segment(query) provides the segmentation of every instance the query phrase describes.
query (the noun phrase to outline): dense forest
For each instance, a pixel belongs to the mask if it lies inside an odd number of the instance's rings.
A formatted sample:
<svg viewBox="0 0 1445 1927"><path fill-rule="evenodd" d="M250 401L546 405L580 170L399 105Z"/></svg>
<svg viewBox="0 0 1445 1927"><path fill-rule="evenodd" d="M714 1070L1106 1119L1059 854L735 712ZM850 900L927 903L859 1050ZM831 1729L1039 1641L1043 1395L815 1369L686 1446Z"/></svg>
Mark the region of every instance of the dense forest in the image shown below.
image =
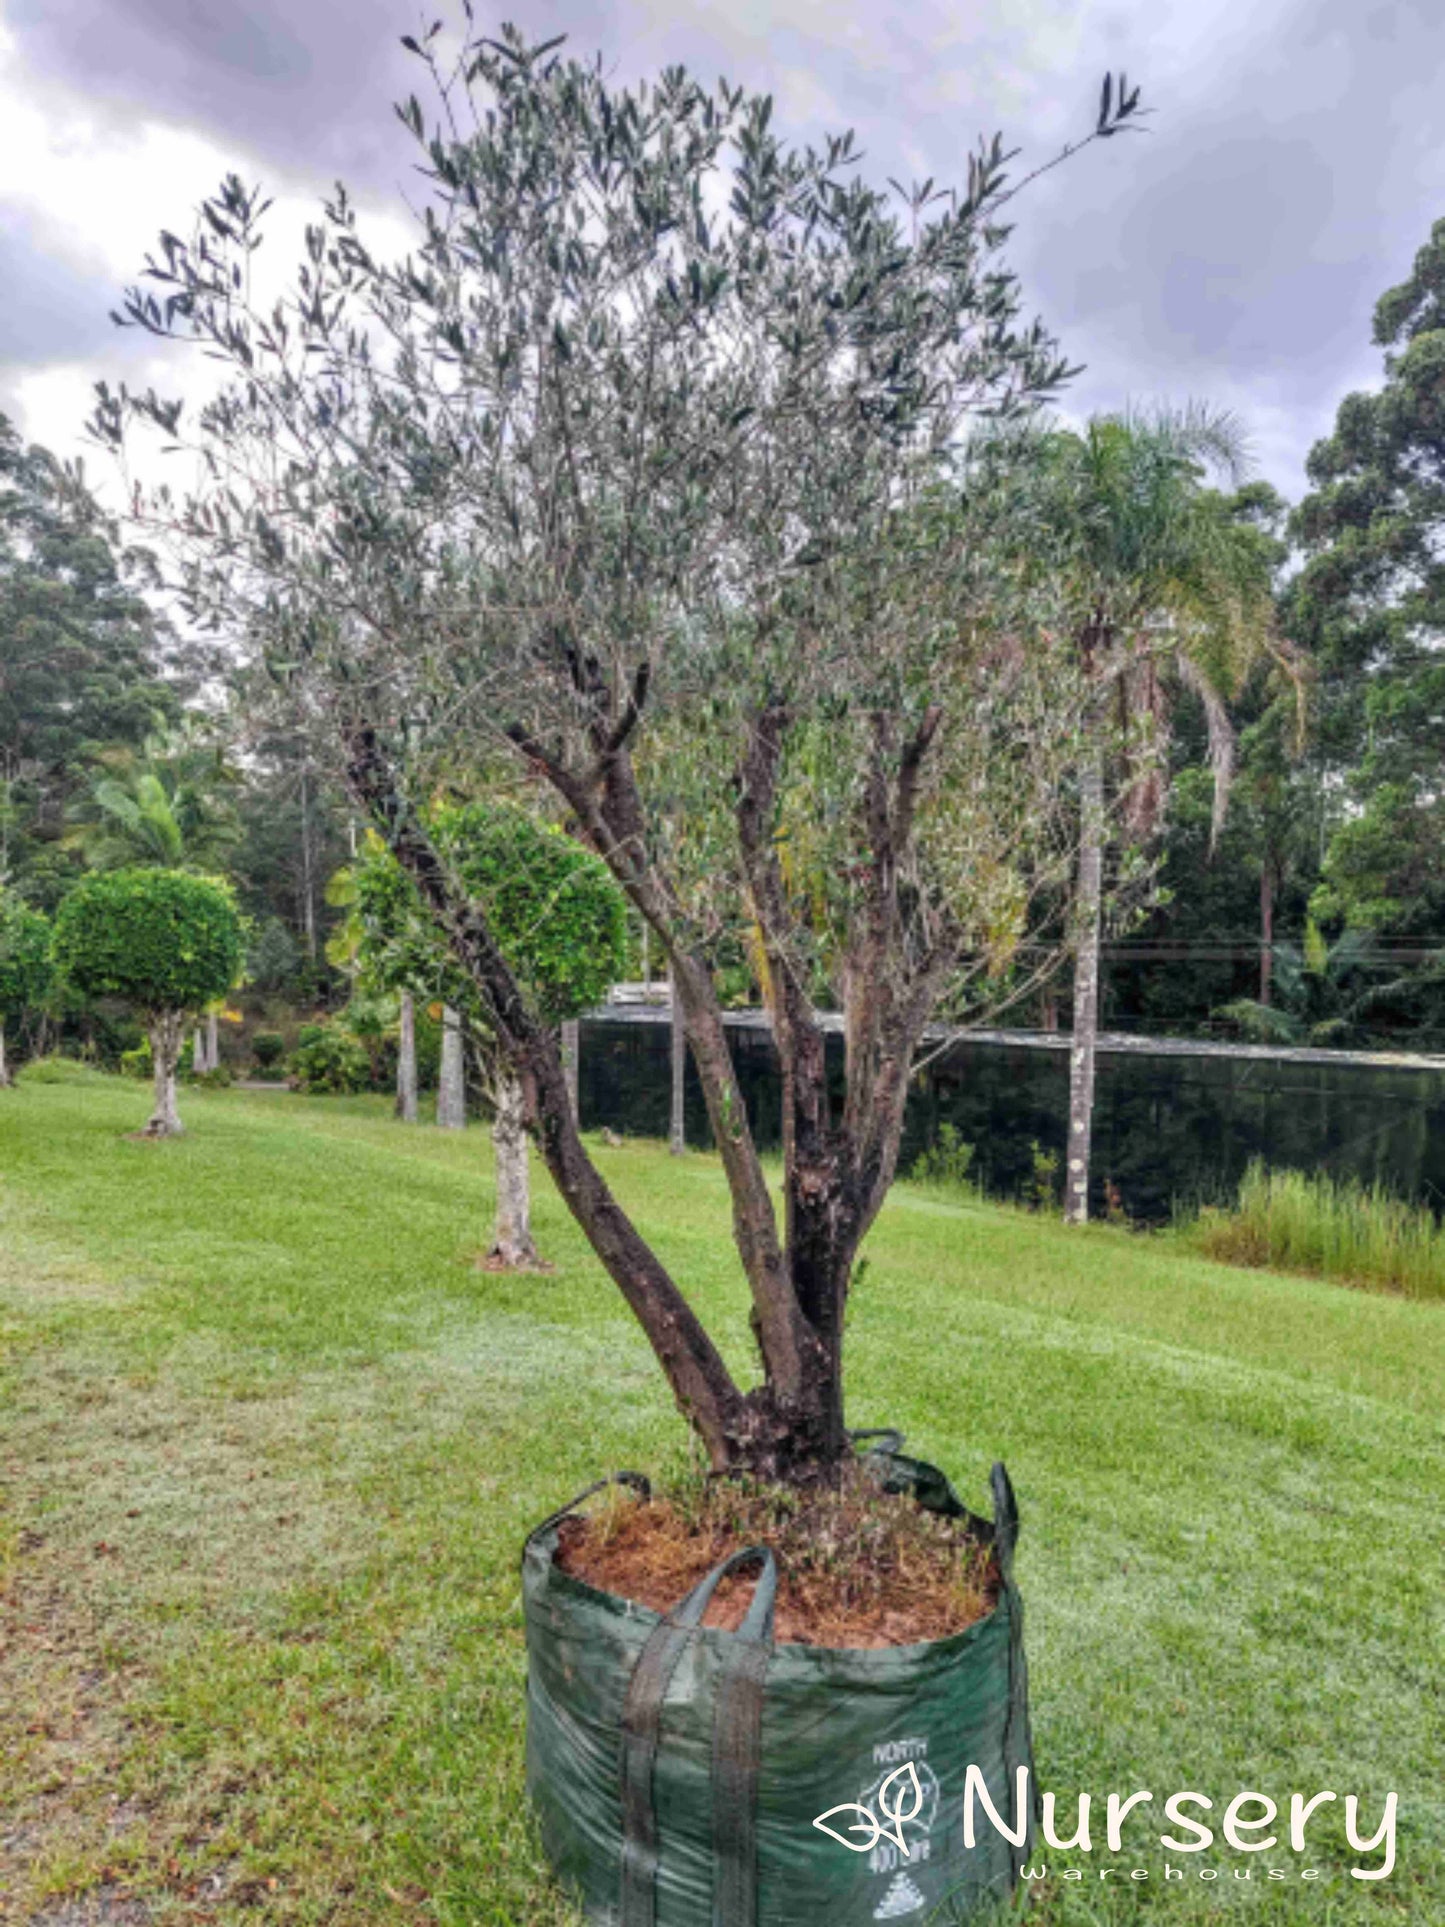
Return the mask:
<svg viewBox="0 0 1445 1927"><path fill-rule="evenodd" d="M1405 281L1379 298L1373 331L1382 359L1378 388L1342 399L1332 432L1308 457L1309 493L1294 505L1257 479L1218 499L1266 557L1290 674L1259 658L1212 692L1187 679L1155 708L1164 741L1145 892L1113 891L1099 965L1102 1029L1225 1040L1432 1051L1445 1048L1445 817L1439 778L1445 731L1445 221L1439 221ZM151 863L229 879L248 931L246 980L220 1025L221 1060L240 1061L257 1028L296 1040L298 1025L341 1014L354 1078L386 1077L400 1009L359 985L344 880L359 830L305 741L276 731L234 683L225 636L200 641L175 617L155 558L126 544L74 470L0 420L0 903L49 915L91 870ZM61 1040L112 1063L140 1042L133 1020L55 988L9 1014L12 1057ZM1018 1003L1012 1022L1067 1026L1070 986L1058 975ZM758 987L741 955L731 988L734 1003L758 1001ZM631 936L630 972L648 969L640 929ZM423 1013L423 1066L436 1061L436 1038Z"/></svg>

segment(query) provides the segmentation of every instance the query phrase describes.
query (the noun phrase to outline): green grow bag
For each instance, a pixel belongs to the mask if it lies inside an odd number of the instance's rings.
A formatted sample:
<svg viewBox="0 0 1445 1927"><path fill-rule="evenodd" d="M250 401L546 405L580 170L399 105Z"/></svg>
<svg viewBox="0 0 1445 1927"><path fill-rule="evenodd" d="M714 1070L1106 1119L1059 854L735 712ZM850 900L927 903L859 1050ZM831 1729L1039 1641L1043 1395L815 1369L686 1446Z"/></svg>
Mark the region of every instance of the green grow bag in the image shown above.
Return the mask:
<svg viewBox="0 0 1445 1927"><path fill-rule="evenodd" d="M1014 1812L1018 1766L1032 1767L1020 1599L1011 1576L1018 1517L1005 1467L993 1467L994 1523L975 1519L937 1468L902 1456L898 1434L865 1434L887 1490L911 1492L920 1505L966 1521L993 1545L1003 1584L990 1616L947 1639L895 1649L833 1649L772 1641L773 1555L761 1546L733 1555L665 1616L577 1581L554 1563L560 1521L606 1480L536 1527L523 1552L523 1591L528 1651L527 1779L550 1862L593 1922L630 1927L869 1927L876 1922L960 1922L1013 1889L1030 1844L1013 1845L975 1802L975 1847L964 1846L964 1792L968 1766L979 1768L996 1811L1013 1833L1035 1817ZM758 1569L751 1605L737 1633L700 1627L708 1599L723 1573L750 1564ZM907 1852L854 1810L830 1814L836 1839L813 1822L852 1802L885 1821L890 1810ZM616 1474L620 1480L648 1492L640 1474Z"/></svg>

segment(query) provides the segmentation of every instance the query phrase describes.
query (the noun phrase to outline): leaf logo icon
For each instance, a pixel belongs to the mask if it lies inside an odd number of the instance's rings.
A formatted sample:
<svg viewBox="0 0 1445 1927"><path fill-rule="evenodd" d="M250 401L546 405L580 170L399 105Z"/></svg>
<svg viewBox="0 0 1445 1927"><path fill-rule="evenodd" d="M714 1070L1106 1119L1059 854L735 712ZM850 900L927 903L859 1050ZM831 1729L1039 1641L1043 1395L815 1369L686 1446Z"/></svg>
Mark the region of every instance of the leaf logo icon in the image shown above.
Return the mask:
<svg viewBox="0 0 1445 1927"><path fill-rule="evenodd" d="M875 1846L882 1833L879 1823L868 1807L858 1803L844 1803L828 1810L821 1816L815 1818L812 1824L851 1851L864 1852ZM860 1843L849 1840L826 1823L833 1815L852 1812L862 1818L849 1824L848 1832L866 1832L867 1837Z"/></svg>
<svg viewBox="0 0 1445 1927"><path fill-rule="evenodd" d="M856 1802L842 1803L814 1819L813 1825L852 1851L867 1852L883 1837L896 1844L906 1859L909 1851L903 1832L904 1825L918 1817L923 1805L924 1793L914 1764L910 1761L889 1775L878 1788L877 1801L882 1816L881 1821L866 1804ZM847 1831L866 1835L861 1842L853 1842L827 1823L834 1815L853 1813L860 1817L849 1823Z"/></svg>
<svg viewBox="0 0 1445 1927"><path fill-rule="evenodd" d="M917 1818L923 1805L923 1789L914 1764L911 1760L892 1773L882 1784L877 1793L878 1808L886 1825L880 1823L880 1832L893 1839L906 1856L907 1849L902 1830L904 1824ZM890 1789L896 1788L893 1804L889 1801ZM911 1803L905 1808L904 1802L911 1796Z"/></svg>

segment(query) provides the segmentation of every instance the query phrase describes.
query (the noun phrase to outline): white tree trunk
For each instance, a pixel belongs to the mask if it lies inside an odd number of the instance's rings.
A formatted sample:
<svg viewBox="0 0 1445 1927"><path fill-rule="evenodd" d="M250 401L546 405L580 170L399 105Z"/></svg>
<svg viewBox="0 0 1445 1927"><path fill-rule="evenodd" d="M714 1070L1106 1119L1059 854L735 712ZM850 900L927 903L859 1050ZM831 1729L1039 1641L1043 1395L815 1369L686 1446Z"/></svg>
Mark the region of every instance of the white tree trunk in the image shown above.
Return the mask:
<svg viewBox="0 0 1445 1927"><path fill-rule="evenodd" d="M4 1023L0 1020L0 1088L4 1088L12 1084L12 1078L8 1068L5 1045Z"/></svg>
<svg viewBox="0 0 1445 1927"><path fill-rule="evenodd" d="M1105 834L1103 753L1096 743L1088 747L1080 769L1081 827L1079 866L1075 901L1076 953L1070 1069L1070 1101L1064 1211L1066 1223L1086 1223L1089 1216L1089 1186L1098 1021L1103 859Z"/></svg>
<svg viewBox="0 0 1445 1927"><path fill-rule="evenodd" d="M684 1020L671 969L669 968L671 1075L669 1148L672 1155L679 1156L685 1153L685 1104L686 1036Z"/></svg>
<svg viewBox="0 0 1445 1927"><path fill-rule="evenodd" d="M460 1017L454 1009L446 1006L443 1013L443 1028L436 1116L438 1128L460 1130L464 1128L466 1119L464 1052Z"/></svg>
<svg viewBox="0 0 1445 1927"><path fill-rule="evenodd" d="M143 1134L150 1137L169 1137L183 1134L177 1106L176 1073L184 1035L184 1023L182 1013L166 1012L153 1015L149 1029L154 1071L154 1109Z"/></svg>
<svg viewBox="0 0 1445 1927"><path fill-rule="evenodd" d="M417 1071L415 1037L415 1007L412 992L402 992L400 998L399 1029L395 1114L401 1121L414 1124L418 1119Z"/></svg>
<svg viewBox="0 0 1445 1927"><path fill-rule="evenodd" d="M561 1028L561 1049L569 1101L574 1124L580 1125L579 1090L580 1064L580 1022L576 1019L563 1021Z"/></svg>
<svg viewBox="0 0 1445 1927"><path fill-rule="evenodd" d="M492 1134L495 1155L496 1211L492 1245L486 1260L489 1269L533 1269L541 1263L530 1229L530 1184L527 1136L524 1125L524 1098L521 1084L509 1070L503 1070L496 1079L494 1120Z"/></svg>
<svg viewBox="0 0 1445 1927"><path fill-rule="evenodd" d="M217 1012L212 1011L207 1015L206 1032L206 1063L205 1068L208 1073L217 1071L220 1065L219 1044L219 1017Z"/></svg>

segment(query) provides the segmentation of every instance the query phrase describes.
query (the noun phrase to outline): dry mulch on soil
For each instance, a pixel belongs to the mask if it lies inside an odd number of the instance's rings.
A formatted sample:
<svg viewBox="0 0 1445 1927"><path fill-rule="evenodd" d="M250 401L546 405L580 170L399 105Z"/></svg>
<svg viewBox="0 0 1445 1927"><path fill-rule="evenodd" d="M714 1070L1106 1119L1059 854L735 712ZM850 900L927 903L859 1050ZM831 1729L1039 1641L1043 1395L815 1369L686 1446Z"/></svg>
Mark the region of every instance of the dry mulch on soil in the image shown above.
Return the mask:
<svg viewBox="0 0 1445 1927"><path fill-rule="evenodd" d="M997 1602L999 1578L991 1553L956 1522L922 1510L909 1498L883 1494L865 1470L852 1467L839 1487L803 1491L720 1480L659 1495L644 1503L618 1493L587 1516L569 1516L559 1526L557 1560L563 1571L599 1589L666 1613L727 1554L753 1544L770 1546L779 1565L775 1634L777 1642L874 1649L932 1641L957 1633L987 1615ZM735 1631L753 1595L758 1572L753 1567L721 1581L702 1623Z"/></svg>

